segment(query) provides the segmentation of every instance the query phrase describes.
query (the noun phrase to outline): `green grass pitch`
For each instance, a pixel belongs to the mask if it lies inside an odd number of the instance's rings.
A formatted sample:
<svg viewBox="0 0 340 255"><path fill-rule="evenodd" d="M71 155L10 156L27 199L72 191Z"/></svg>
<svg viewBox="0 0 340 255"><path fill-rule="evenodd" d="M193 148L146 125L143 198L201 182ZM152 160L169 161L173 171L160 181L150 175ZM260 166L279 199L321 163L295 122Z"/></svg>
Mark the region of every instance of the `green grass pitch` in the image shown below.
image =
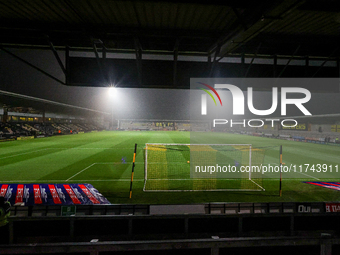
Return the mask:
<svg viewBox="0 0 340 255"><path fill-rule="evenodd" d="M340 146L336 146L289 141L224 133L196 133L169 131L130 132L126 131L105 131L100 132L17 141L0 142L0 183L90 183L102 193L112 203L136 204L140 203L157 204L175 204L213 202L258 202L339 201L340 191L332 190L302 183L304 181L339 181L339 174L336 170L336 166L340 167ZM303 166L301 173L299 167L295 173L283 173L282 188L283 192L280 198L279 193L279 173L267 174L263 182L266 191L254 192L229 191L225 192L143 192L144 178L144 159L143 155L145 143L190 143L190 139L204 143L251 144L255 147L269 147L274 146L274 150L268 150L267 163L279 163L278 145L283 145L283 162L288 166L292 165ZM134 146L136 142L138 145L132 197L129 200L129 192ZM324 164L328 166L327 171L319 173L318 169L305 171L305 164L313 165ZM329 165L333 168L331 173Z"/></svg>

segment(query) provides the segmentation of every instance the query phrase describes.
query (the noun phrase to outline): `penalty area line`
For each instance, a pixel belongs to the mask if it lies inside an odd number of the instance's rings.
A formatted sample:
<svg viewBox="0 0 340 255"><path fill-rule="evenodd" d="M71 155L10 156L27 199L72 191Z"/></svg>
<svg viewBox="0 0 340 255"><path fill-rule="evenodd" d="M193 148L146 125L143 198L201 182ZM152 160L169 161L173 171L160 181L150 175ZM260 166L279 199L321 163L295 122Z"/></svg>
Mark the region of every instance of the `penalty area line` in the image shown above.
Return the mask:
<svg viewBox="0 0 340 255"><path fill-rule="evenodd" d="M99 180L74 180L72 181L79 182L117 182L115 181L120 182L129 182L131 181L130 177L129 179L115 179ZM144 181L144 179L135 179L132 181Z"/></svg>
<svg viewBox="0 0 340 255"><path fill-rule="evenodd" d="M12 180L8 181L1 181L0 184L11 183L38 183L36 184L45 183L61 183L65 181L63 180Z"/></svg>
<svg viewBox="0 0 340 255"><path fill-rule="evenodd" d="M78 175L91 167L97 163L94 163L89 166L80 171L74 175L69 178L65 180L67 182L74 177Z"/></svg>
<svg viewBox="0 0 340 255"><path fill-rule="evenodd" d="M298 173L309 177L317 180L321 180L320 179L315 177L301 172L296 172Z"/></svg>
<svg viewBox="0 0 340 255"><path fill-rule="evenodd" d="M92 164L78 172L72 176L65 180L67 182L72 179L76 176L85 171L93 166L97 164L115 164L125 164L121 162L96 162ZM72 180L75 181L121 181L129 181L132 179L114 179L110 180ZM133 162L126 162L124 163L128 165ZM135 180L138 181L142 181L140 180Z"/></svg>
<svg viewBox="0 0 340 255"><path fill-rule="evenodd" d="M118 161L114 162L98 162L94 164L99 164L99 165L101 164L108 165L115 164L113 165L118 164L122 164L120 165L125 164L129 165L127 164L131 164L134 162L127 162ZM144 162L135 162L135 164L144 164Z"/></svg>
<svg viewBox="0 0 340 255"><path fill-rule="evenodd" d="M9 181L1 181L0 184L13 183L58 183L56 184L65 182L65 180L13 180ZM125 182L123 181L129 182L131 181L130 177L129 179L116 179L98 180L73 180L71 181L78 182L109 182L120 181ZM144 179L134 179L134 181L144 181Z"/></svg>

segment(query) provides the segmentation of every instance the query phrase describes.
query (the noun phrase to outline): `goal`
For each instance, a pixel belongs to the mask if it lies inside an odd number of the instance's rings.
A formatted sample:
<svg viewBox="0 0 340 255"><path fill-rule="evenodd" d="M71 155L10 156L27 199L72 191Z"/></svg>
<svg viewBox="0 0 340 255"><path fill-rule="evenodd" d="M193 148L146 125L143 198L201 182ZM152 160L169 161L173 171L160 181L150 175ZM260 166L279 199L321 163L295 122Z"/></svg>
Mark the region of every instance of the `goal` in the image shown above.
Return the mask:
<svg viewBox="0 0 340 255"><path fill-rule="evenodd" d="M249 144L181 144L159 143L148 143L145 145L144 162L145 166L144 183L144 191L212 191L264 191L263 185L262 174L260 171L256 171L256 166L263 164L265 154L263 149L253 147Z"/></svg>

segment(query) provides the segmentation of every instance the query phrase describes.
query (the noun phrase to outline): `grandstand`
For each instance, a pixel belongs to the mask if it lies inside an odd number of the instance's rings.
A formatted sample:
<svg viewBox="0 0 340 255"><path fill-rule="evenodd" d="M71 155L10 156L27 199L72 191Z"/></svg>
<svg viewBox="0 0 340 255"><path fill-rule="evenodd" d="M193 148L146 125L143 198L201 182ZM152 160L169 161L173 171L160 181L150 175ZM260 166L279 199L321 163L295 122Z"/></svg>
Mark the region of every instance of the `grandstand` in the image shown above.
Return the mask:
<svg viewBox="0 0 340 255"><path fill-rule="evenodd" d="M286 128L281 125L277 124L273 126L267 125L257 128L248 127L236 126L232 128L225 128L218 125L213 131L226 132L259 136L270 138L282 139L298 141L317 143L321 143L336 144L336 138L339 137L340 130L339 125L339 119L340 115L336 114L330 114L328 115L318 115L307 118L292 117L300 121L299 122L298 126L293 128Z"/></svg>
<svg viewBox="0 0 340 255"><path fill-rule="evenodd" d="M125 254L208 254L340 254L340 168L340 103L339 92L340 62L339 39L340 10L336 1L297 0L219 1L137 0L127 1L113 0L61 1L45 0L23 1L0 1L0 172L0 196L11 205L9 217L0 207L0 254Z"/></svg>
<svg viewBox="0 0 340 255"><path fill-rule="evenodd" d="M26 137L30 136L39 137L46 137L55 135L66 134L70 134L75 133L73 134L95 131L99 131L103 130L103 127L97 124L83 123L78 124L64 123L16 123L0 123L0 140L11 139L16 139L19 137Z"/></svg>
<svg viewBox="0 0 340 255"><path fill-rule="evenodd" d="M203 122L187 120L166 120L162 119L156 120L140 119L136 120L132 119L123 119L118 121L118 129L123 130L138 130L151 131L155 130L168 131L207 131L211 130L209 122Z"/></svg>

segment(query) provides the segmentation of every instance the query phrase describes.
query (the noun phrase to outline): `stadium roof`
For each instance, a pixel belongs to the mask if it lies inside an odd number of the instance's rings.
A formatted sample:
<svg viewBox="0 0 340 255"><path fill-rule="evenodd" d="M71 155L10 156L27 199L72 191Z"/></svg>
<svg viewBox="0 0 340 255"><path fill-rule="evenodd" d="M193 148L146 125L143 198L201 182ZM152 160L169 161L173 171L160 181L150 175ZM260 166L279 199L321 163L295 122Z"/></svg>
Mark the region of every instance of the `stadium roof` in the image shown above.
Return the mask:
<svg viewBox="0 0 340 255"><path fill-rule="evenodd" d="M40 98L9 92L0 90L0 105L10 107L16 106L32 108L36 110L54 113L58 114L67 114L70 116L85 116L106 115L110 115L110 113L87 108L74 105L57 102Z"/></svg>
<svg viewBox="0 0 340 255"><path fill-rule="evenodd" d="M3 47L49 48L51 41L56 48L69 46L74 49L93 51L93 44L100 45L109 51L122 52L134 52L139 49L144 53L169 54L208 55L219 58L232 54L255 54L259 56L271 56L276 55L315 56L325 58L334 58L339 56L338 45L339 45L340 9L338 1L334 0L319 1L315 0L260 0L256 1L234 0L219 1L215 0L206 1L150 0L146 1L142 0L121 1L113 0L87 0L83 1L73 0L58 1L48 0L34 0L28 1L22 0L10 1L0 0L0 29L1 37L0 42Z"/></svg>
<svg viewBox="0 0 340 255"><path fill-rule="evenodd" d="M18 0L12 1L0 0L0 50L27 64L63 85L90 86L110 86L108 74L112 66L117 67L114 74L118 81L125 80L119 87L142 88L167 88L174 89L189 88L189 77L225 77L224 69L230 77L339 77L340 35L340 8L337 0L260 0L256 1L236 0L217 1L191 0L180 1L176 0L66 0L62 1L46 0ZM36 49L44 49L53 52L65 79L58 78L13 53L13 48ZM225 63L227 58L237 58L236 62L229 65ZM295 61L300 61L300 66L286 67ZM264 68L255 68L253 63L264 64ZM112 60L112 54L120 54L118 59ZM84 58L84 53L90 53L91 57ZM192 58L200 58L200 61L193 62ZM60 55L64 50L66 58ZM338 91L338 87L330 91ZM155 56L155 61L149 56Z"/></svg>

